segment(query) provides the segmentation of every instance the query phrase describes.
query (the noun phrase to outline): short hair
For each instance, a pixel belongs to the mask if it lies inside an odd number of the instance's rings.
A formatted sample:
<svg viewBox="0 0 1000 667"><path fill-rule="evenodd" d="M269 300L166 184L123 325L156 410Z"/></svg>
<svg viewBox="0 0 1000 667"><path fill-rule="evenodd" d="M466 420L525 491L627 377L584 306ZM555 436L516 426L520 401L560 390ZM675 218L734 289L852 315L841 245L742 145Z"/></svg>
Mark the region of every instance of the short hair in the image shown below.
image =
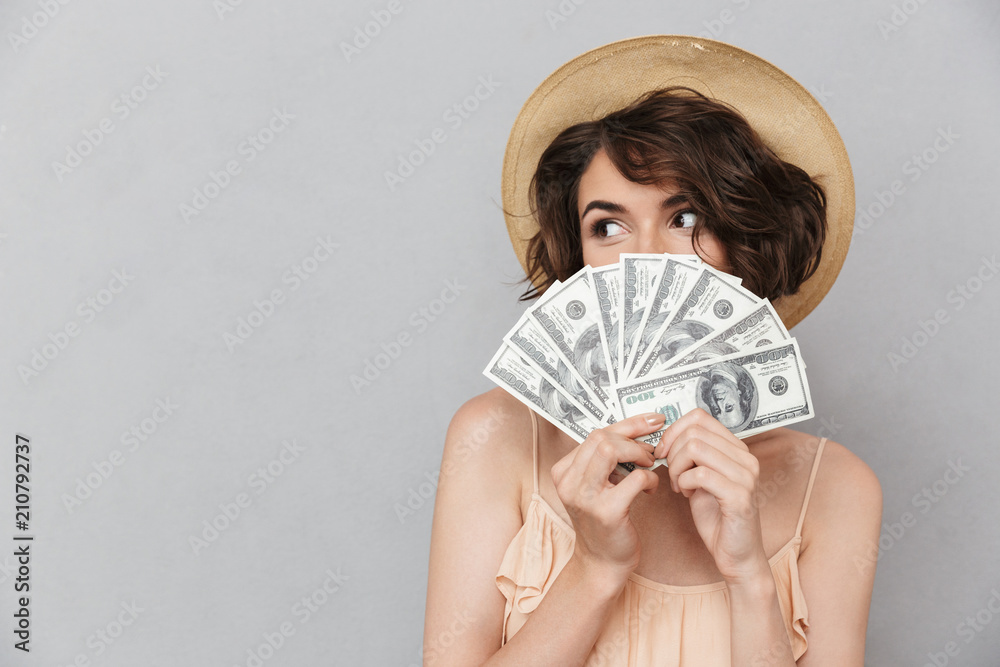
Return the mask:
<svg viewBox="0 0 1000 667"><path fill-rule="evenodd" d="M528 242L525 280L533 283L521 297L521 301L539 297L557 280L566 280L584 266L577 197L581 177L595 155L602 149L623 176L639 184L659 184L671 180L688 200L697 217L693 230L696 253L700 234L711 233L726 250L730 272L743 279L742 285L761 298L773 299L795 293L818 267L826 234L826 199L823 189L801 168L778 158L737 110L687 87L673 86L648 92L629 105L600 119L572 125L561 132L543 152L529 187L529 197L541 229Z"/></svg>

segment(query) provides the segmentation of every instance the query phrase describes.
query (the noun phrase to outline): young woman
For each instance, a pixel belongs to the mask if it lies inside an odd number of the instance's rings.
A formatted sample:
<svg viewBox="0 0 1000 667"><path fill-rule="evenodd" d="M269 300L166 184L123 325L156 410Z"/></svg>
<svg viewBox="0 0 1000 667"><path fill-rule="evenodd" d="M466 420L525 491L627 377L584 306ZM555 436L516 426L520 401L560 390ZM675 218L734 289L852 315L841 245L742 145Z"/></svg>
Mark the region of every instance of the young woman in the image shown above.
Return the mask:
<svg viewBox="0 0 1000 667"><path fill-rule="evenodd" d="M668 427L656 449L635 439L661 429L664 416L650 412L592 431L581 445L499 388L473 398L459 409L448 430L434 512L424 640L424 665L698 665L862 666L881 515L881 487L870 468L841 444L781 427L741 441L726 428L742 420L739 382L720 375L704 410L690 412ZM512 133L504 170L504 198L512 238L532 283L527 299L587 266L615 264L621 253L696 254L714 267L742 278L744 287L775 302L790 327L822 298L842 264L853 216L853 190L842 144L819 105L783 72L743 51L709 40L681 37L651 37L610 44L573 60L548 78L524 107ZM649 470L638 467L624 478L613 470L619 461L646 466L665 456L668 465ZM614 102L614 112L594 114L594 108Z"/></svg>

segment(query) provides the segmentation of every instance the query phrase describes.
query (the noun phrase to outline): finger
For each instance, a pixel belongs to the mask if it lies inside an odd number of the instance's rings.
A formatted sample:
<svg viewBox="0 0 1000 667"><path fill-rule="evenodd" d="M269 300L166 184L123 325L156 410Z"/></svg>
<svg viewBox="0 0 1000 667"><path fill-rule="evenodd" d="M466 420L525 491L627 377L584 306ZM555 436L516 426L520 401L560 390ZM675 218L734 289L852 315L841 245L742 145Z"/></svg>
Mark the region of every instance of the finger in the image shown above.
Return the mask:
<svg viewBox="0 0 1000 667"><path fill-rule="evenodd" d="M655 429L656 419L645 419L646 427L633 425L620 426L625 422L619 422L610 426L591 432L581 446L577 456L573 461L573 465L585 469L593 458L597 448L604 442L612 443L615 448L619 450L616 455L615 462L624 461L634 461L643 454L652 455L653 447L647 443L635 440L630 436L622 434L621 431L634 432L636 428Z"/></svg>
<svg viewBox="0 0 1000 667"><path fill-rule="evenodd" d="M654 433L662 428L665 422L665 416L660 413L652 412L633 416L601 429L606 432L621 435L629 439L633 439Z"/></svg>
<svg viewBox="0 0 1000 667"><path fill-rule="evenodd" d="M747 489L753 489L755 484L755 472L731 457L727 452L696 436L691 436L684 440L679 440L668 459L668 474L673 488L678 489L678 478L690 469L697 467L706 467L720 474L727 479Z"/></svg>
<svg viewBox="0 0 1000 667"><path fill-rule="evenodd" d="M582 482L583 488L588 490L593 495L611 486L608 479L620 461L628 461L647 466L653 463L650 452L644 449L634 441L619 437L604 436L603 440L596 447L592 456L585 469Z"/></svg>
<svg viewBox="0 0 1000 667"><path fill-rule="evenodd" d="M655 472L638 468L633 470L620 482L612 489L605 493L609 501L616 506L624 508L630 506L640 492L654 493L658 486L660 478Z"/></svg>
<svg viewBox="0 0 1000 667"><path fill-rule="evenodd" d="M634 416L611 425L592 431L582 443L557 463L558 469L553 468L552 473L554 481L558 482L570 469L578 469L580 475L584 475L586 468L589 464L599 443L610 437L624 437L627 441L631 441L638 450L651 453L654 447L650 444L632 439L653 433L663 426L665 418L662 414L653 412ZM634 461L634 458L619 458L618 461Z"/></svg>
<svg viewBox="0 0 1000 667"><path fill-rule="evenodd" d="M690 425L681 435L677 436L665 457L669 465L687 444L697 442L714 447L725 454L746 469L753 471L759 468L759 462L756 456L734 443L731 434L725 437L699 424Z"/></svg>
<svg viewBox="0 0 1000 667"><path fill-rule="evenodd" d="M572 464L581 447L581 444L578 445L552 465L550 469L550 474L554 484L558 485L560 481Z"/></svg>
<svg viewBox="0 0 1000 667"><path fill-rule="evenodd" d="M639 437L655 431L657 422L662 427L663 416L655 413L637 415L629 419L591 431L582 443L564 458L568 460L558 462L567 469L573 466L578 460L584 464L590 461L597 446L603 439L610 435L623 435L627 438ZM653 447L645 443L641 443L642 447L652 451ZM636 435L627 435L636 431L641 431ZM640 430L644 428L649 430Z"/></svg>
<svg viewBox="0 0 1000 667"><path fill-rule="evenodd" d="M745 517L751 515L753 508L752 495L746 489L726 478L718 472L707 467L700 466L683 473L677 480L681 493L686 497L690 498L696 490L701 489L711 494L718 501L720 508L726 515L733 516L737 515Z"/></svg>
<svg viewBox="0 0 1000 667"><path fill-rule="evenodd" d="M611 485L609 478L616 464L616 449L611 442L604 440L595 446L593 453L588 462L578 464L584 466L581 475L579 485L585 499L592 500L596 497L598 493Z"/></svg>
<svg viewBox="0 0 1000 667"><path fill-rule="evenodd" d="M597 441L595 438L599 438L603 429L594 429L588 434L586 438L563 457L553 466L552 473L553 479L561 478L569 468L571 468L579 456L584 455L587 461L591 455L593 448Z"/></svg>
<svg viewBox="0 0 1000 667"><path fill-rule="evenodd" d="M701 408L695 408L684 415L665 429L655 449L654 456L658 458L666 457L677 438L687 429L695 424L715 433L730 442L736 447L745 451L749 451L747 445L707 412Z"/></svg>

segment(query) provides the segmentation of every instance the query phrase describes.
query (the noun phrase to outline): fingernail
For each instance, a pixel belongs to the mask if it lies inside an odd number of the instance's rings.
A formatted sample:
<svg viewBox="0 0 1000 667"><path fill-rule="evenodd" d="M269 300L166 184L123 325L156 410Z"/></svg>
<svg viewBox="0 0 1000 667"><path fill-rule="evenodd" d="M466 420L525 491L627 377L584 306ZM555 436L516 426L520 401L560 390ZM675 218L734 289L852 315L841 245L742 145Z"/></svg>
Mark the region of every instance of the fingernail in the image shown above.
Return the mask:
<svg viewBox="0 0 1000 667"><path fill-rule="evenodd" d="M646 415L644 419L650 425L656 425L664 420L664 415L661 413L651 413Z"/></svg>

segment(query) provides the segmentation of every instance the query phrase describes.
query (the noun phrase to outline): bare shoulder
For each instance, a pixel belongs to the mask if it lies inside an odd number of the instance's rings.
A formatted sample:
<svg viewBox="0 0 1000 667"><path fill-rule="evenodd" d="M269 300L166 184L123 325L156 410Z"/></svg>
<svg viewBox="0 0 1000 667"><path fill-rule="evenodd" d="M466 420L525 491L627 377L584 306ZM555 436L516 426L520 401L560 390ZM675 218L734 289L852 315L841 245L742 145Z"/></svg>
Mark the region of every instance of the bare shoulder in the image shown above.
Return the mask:
<svg viewBox="0 0 1000 667"><path fill-rule="evenodd" d="M761 462L761 479L782 475L798 482L791 485L800 499L808 484L808 479L815 465L816 473L803 526L803 552L812 541L832 539L839 541L849 540L877 529L881 520L882 504L882 492L880 482L871 467L847 447L838 442L826 439L821 453L819 449L821 439L809 434L782 428L771 432L770 437L763 439L751 449ZM821 454L818 462L815 457Z"/></svg>
<svg viewBox="0 0 1000 667"><path fill-rule="evenodd" d="M520 502L522 461L526 437L529 464L531 453L531 422L528 410L500 388L472 398L460 407L450 422L443 451L432 526L424 632L424 662L453 665L483 664L501 643L506 600L497 583L497 574L507 550L523 524ZM455 623L460 623L464 629L455 633ZM445 636L451 638L447 644L442 643Z"/></svg>
<svg viewBox="0 0 1000 667"><path fill-rule="evenodd" d="M880 523L882 499L880 482L870 467L848 448L838 442L785 428L779 428L748 440L747 444L760 463L760 478L759 493L763 496L762 501L769 501L778 526L795 526L814 465L816 473L802 530L803 549L822 532L848 531L862 523L869 527ZM823 440L823 451L818 450ZM781 534L790 528L781 528Z"/></svg>
<svg viewBox="0 0 1000 667"><path fill-rule="evenodd" d="M827 439L824 448L823 455L817 475L817 487L820 482L818 473L822 473L828 486L835 486L828 483L837 482L836 486L852 494L861 493L881 495L881 488L877 477L869 465L845 446L838 442ZM834 492L835 488L831 488L827 491Z"/></svg>
<svg viewBox="0 0 1000 667"><path fill-rule="evenodd" d="M820 441L824 441L822 457L818 463L817 475L813 492L813 499L819 493L831 494L835 497L841 493L867 493L869 500L872 493L881 494L880 484L874 472L864 461L845 446L837 442L786 428L778 428L748 442L750 450L759 460L762 470L781 471L790 478L808 478L819 450Z"/></svg>
<svg viewBox="0 0 1000 667"><path fill-rule="evenodd" d="M806 632L808 651L797 662L803 666L863 664L866 632L874 584L882 510L882 490L878 479L871 467L847 447L838 442L826 440L821 452L817 452L821 439L806 434L797 434L788 440L796 454L788 457L807 479L812 470L816 472L802 527L802 539L797 564L802 592L808 602L809 623ZM821 457L817 462L812 452L820 453Z"/></svg>
<svg viewBox="0 0 1000 667"><path fill-rule="evenodd" d="M811 515L809 520L813 527L826 526L835 531L842 530L844 525L863 529L880 524L882 509L882 491L880 482L871 467L849 449L838 442L827 440L815 479L810 508Z"/></svg>
<svg viewBox="0 0 1000 667"><path fill-rule="evenodd" d="M532 426L528 409L503 389L497 388L474 397L462 405L456 412L449 425L442 460L441 475L442 481L464 469L470 476L477 477L487 474L494 479L501 478L506 486L519 495L524 471L531 461Z"/></svg>

